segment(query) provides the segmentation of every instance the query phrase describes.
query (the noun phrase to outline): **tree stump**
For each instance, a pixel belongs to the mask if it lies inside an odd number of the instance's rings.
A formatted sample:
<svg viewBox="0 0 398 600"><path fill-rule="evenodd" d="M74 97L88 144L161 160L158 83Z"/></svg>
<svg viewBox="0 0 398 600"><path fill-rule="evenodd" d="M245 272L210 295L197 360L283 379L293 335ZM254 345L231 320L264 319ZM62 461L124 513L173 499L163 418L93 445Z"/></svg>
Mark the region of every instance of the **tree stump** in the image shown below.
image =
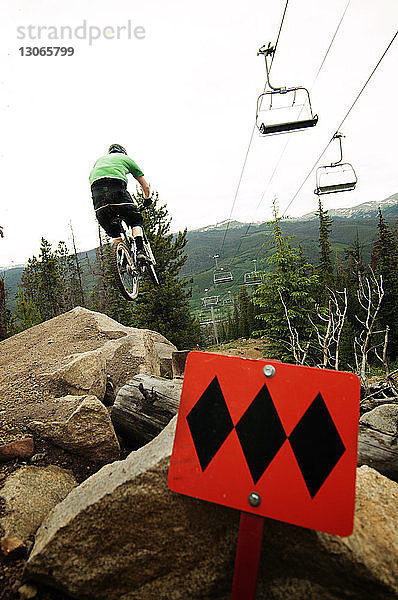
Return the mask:
<svg viewBox="0 0 398 600"><path fill-rule="evenodd" d="M128 446L136 448L146 444L160 433L178 411L182 387L182 379L171 380L144 374L139 374L135 376L120 389L111 410L111 418L116 431L123 437Z"/></svg>

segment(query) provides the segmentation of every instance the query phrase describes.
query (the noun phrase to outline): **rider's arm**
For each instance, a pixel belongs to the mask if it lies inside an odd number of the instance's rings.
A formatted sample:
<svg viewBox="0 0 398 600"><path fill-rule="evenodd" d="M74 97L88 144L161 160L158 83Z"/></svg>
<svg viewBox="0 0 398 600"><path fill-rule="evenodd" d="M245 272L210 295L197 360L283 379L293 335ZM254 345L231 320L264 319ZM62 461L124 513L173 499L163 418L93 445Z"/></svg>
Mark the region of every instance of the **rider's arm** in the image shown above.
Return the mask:
<svg viewBox="0 0 398 600"><path fill-rule="evenodd" d="M144 194L144 198L146 199L150 197L150 187L143 176L140 176L136 178L139 183L140 184Z"/></svg>

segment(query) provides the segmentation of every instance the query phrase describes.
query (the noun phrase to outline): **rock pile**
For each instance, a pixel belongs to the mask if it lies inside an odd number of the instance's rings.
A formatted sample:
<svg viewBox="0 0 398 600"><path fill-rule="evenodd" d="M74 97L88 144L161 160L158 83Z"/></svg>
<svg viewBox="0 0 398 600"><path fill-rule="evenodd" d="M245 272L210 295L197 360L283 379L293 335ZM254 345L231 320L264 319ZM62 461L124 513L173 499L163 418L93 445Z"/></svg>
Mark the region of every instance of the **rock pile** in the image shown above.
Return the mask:
<svg viewBox="0 0 398 600"><path fill-rule="evenodd" d="M236 511L176 494L167 488L167 476L174 435L185 357L175 354L175 347L157 332L126 327L101 314L78 308L0 343L0 523L0 546L4 557L28 555L19 598L34 598L44 583L78 600L183 600L229 599L234 564L239 516ZM398 408L385 402L362 415L360 423L359 462L354 533L346 539L268 520L265 525L257 598L271 600L344 600L392 600L398 593L397 484L389 478L397 476L396 461ZM55 447L67 463L51 463ZM137 441L134 451L126 450L127 436ZM162 378L172 373L172 363L178 372L175 380ZM375 439L384 452L382 459L373 447Z"/></svg>

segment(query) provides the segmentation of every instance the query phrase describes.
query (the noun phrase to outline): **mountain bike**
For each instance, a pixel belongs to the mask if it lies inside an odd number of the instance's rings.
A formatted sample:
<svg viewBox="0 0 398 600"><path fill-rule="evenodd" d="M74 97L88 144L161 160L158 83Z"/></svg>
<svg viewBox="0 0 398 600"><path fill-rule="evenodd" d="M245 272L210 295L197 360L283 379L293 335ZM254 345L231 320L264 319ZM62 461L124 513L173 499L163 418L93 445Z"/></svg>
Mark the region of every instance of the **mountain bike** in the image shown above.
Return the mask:
<svg viewBox="0 0 398 600"><path fill-rule="evenodd" d="M144 249L149 260L142 264L138 263L137 258L137 249L133 235L129 231L129 227L120 216L112 220L119 226L121 239L115 240L112 245L111 250L111 266L117 286L122 294L127 300L131 301L137 298L139 291L139 286L140 278L146 270L153 284L159 285L159 281L154 266L157 264L144 230L143 235Z"/></svg>

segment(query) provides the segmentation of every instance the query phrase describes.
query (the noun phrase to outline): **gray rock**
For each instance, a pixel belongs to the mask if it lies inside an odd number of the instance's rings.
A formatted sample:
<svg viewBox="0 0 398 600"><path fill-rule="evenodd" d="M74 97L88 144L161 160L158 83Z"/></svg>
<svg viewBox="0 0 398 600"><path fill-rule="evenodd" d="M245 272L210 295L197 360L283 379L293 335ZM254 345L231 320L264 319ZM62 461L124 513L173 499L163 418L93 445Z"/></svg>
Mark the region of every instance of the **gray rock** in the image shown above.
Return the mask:
<svg viewBox="0 0 398 600"><path fill-rule="evenodd" d="M360 419L360 423L366 425L383 432L391 435L397 437L398 433L398 404L394 404L385 404L374 409L364 414Z"/></svg>
<svg viewBox="0 0 398 600"><path fill-rule="evenodd" d="M54 401L55 410L54 419L46 422L33 421L29 424L29 428L40 436L50 441L54 444L70 452L84 456L92 460L105 463L118 459L120 455L120 446L107 409L96 396L67 396Z"/></svg>
<svg viewBox="0 0 398 600"><path fill-rule="evenodd" d="M48 374L48 378L53 385L53 389L62 393L95 395L101 400L105 394L107 380L106 373L106 362L100 350L93 350L72 357L67 364L60 367L53 372Z"/></svg>
<svg viewBox="0 0 398 600"><path fill-rule="evenodd" d="M123 326L107 316L81 307L72 310L22 332L1 342L0 365L0 409L2 420L15 426L24 426L30 421L48 421L48 399L69 395L95 395L102 401L105 397L108 374L114 386L114 393L136 374L145 373L160 376L162 372L170 370L171 357L176 348L161 334L148 330ZM110 401L108 394L106 402Z"/></svg>
<svg viewBox="0 0 398 600"><path fill-rule="evenodd" d="M5 538L18 538L25 541L34 533L51 510L66 497L69 492L75 487L76 482L71 472L56 466L41 467L33 466L23 466L9 476L0 492L0 497L4 498L5 505L4 514L0 519L0 524Z"/></svg>
<svg viewBox="0 0 398 600"><path fill-rule="evenodd" d="M166 481L175 427L175 417L158 437L123 461L106 466L74 490L54 510L38 531L34 548L27 563L24 580L36 579L61 589L78 600L170 600L229 599L236 547L239 515L236 511L169 492ZM341 538L266 519L257 600L277 600L288 597L294 600L339 600L346 599L371 600L392 599L398 590L398 543L395 531L397 512L397 485L367 467L358 470L357 485L357 501L354 533L348 538Z"/></svg>
<svg viewBox="0 0 398 600"><path fill-rule="evenodd" d="M360 418L358 444L358 465L368 465L384 474L396 479L398 478L398 404L383 404L366 413Z"/></svg>

